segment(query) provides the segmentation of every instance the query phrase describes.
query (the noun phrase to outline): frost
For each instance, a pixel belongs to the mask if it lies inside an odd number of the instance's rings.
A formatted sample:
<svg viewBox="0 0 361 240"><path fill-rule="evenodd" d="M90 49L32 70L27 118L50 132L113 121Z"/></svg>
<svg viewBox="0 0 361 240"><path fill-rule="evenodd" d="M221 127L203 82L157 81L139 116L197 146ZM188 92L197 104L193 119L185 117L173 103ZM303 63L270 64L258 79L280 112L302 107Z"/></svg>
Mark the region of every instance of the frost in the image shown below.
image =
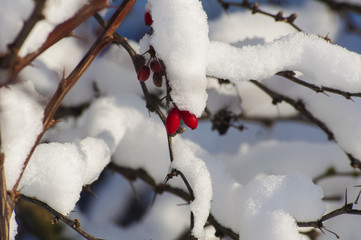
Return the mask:
<svg viewBox="0 0 361 240"><path fill-rule="evenodd" d="M181 110L187 110L199 117L204 110L207 98L206 87L206 74L207 54L209 42L208 35L208 31L207 16L204 11L201 4L198 0L175 0L171 1L163 0L149 0L153 21L152 25L154 32L151 37L151 45L155 48L157 56L164 61L172 90L170 94L177 107Z"/></svg>

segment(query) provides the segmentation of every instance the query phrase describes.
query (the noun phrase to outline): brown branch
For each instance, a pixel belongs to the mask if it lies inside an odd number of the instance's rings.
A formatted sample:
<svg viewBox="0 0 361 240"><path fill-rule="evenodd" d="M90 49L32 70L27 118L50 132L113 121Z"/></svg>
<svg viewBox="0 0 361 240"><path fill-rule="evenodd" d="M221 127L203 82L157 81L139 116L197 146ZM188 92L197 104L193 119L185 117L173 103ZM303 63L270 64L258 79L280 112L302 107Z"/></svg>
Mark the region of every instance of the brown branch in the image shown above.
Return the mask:
<svg viewBox="0 0 361 240"><path fill-rule="evenodd" d="M275 92L271 90L262 84L255 80L249 80L257 86L270 96L273 100L273 104L276 104L281 102L284 101L290 104L291 105L304 116L309 120L314 123L321 129L325 132L328 137L329 140L335 140L334 135L325 124L315 117L308 111L304 105L301 100L296 101L291 98L288 97Z"/></svg>
<svg viewBox="0 0 361 240"><path fill-rule="evenodd" d="M217 0L220 5L221 5L223 9L228 10L229 7L232 6L243 8L252 11L252 14L260 13L266 16L272 17L275 21L282 22L289 24L295 29L300 32L303 32L294 22L298 15L294 13L287 17L283 17L283 12L281 11L276 14L272 14L267 12L260 9L258 3L256 2L253 4L249 3L248 0L244 0L240 3L231 2L222 0Z"/></svg>
<svg viewBox="0 0 361 240"><path fill-rule="evenodd" d="M326 5L331 9L335 11L341 12L345 11L349 11L361 14L361 5L354 4L349 2L341 2L333 0L316 0L318 1L325 4Z"/></svg>
<svg viewBox="0 0 361 240"><path fill-rule="evenodd" d="M4 167L4 162L5 160L4 153L0 152L0 185L1 183L0 190L0 239L9 240L10 222L11 218L17 199L17 195L12 192L8 192L6 188L6 183Z"/></svg>
<svg viewBox="0 0 361 240"><path fill-rule="evenodd" d="M87 4L82 7L73 17L55 27L53 31L49 35L47 39L39 49L34 52L30 53L23 58L16 62L10 71L10 74L14 77L26 66L30 64L33 60L50 47L62 39L71 35L71 32L82 23L88 19L97 12L103 9L108 6L108 0L90 0Z"/></svg>
<svg viewBox="0 0 361 240"><path fill-rule="evenodd" d="M323 227L323 222L335 217L345 214L354 215L361 215L361 210L353 209L353 203L350 203L346 204L342 207L331 212L321 217L322 218L316 221L306 222L297 222L297 225L300 227L313 227L322 229Z"/></svg>
<svg viewBox="0 0 361 240"><path fill-rule="evenodd" d="M59 84L57 89L52 98L47 105L44 112L43 126L43 130L38 137L29 154L26 160L25 160L23 168L16 183L13 188L13 192L17 190L18 186L30 159L35 150L36 146L39 144L42 137L45 133L55 122L53 118L55 113L60 105L65 96L75 84L87 69L99 53L108 45L114 40L113 34L130 10L134 4L135 4L136 0L126 0L122 2L122 3L113 15L101 34L80 62L70 74L67 78L63 78Z"/></svg>
<svg viewBox="0 0 361 240"><path fill-rule="evenodd" d="M327 125L312 115L312 113L307 110L305 106L301 100L296 101L291 98L288 97L275 92L271 90L262 84L255 80L250 80L250 81L261 89L266 93L273 99L272 103L277 104L283 101L284 101L291 105L305 117L312 122L317 125L320 129L324 131L328 137L328 139L336 142L333 132L329 129ZM345 152L350 161L350 165L354 168L357 168L361 170L361 161L353 156L353 155L347 152Z"/></svg>
<svg viewBox="0 0 361 240"><path fill-rule="evenodd" d="M12 43L8 45L9 52L2 57L0 57L0 68L8 69L9 68L14 65L17 59L18 55L18 53L21 47L38 21L42 20L44 18L43 13L42 14L46 1L47 0L36 0L38 1L33 1L35 2L35 6L33 11L31 15L27 21L25 21L23 26L21 30L15 39Z"/></svg>
<svg viewBox="0 0 361 240"><path fill-rule="evenodd" d="M346 92L341 90L328 87L321 86L317 86L315 85L302 80L296 77L295 78L295 73L292 71L282 71L275 74L283 77L291 81L308 88L316 92L317 93L322 93L329 92L340 95L346 98L347 99L351 99L351 97L361 97L361 93L354 93Z"/></svg>
<svg viewBox="0 0 361 240"><path fill-rule="evenodd" d="M323 173L318 176L317 176L313 178L313 182L316 184L320 181L324 179L337 176L352 177L359 177L361 176L361 172L358 171L342 172L337 171L334 167L330 167Z"/></svg>
<svg viewBox="0 0 361 240"><path fill-rule="evenodd" d="M56 220L60 220L62 221L73 229L85 238L91 240L102 240L91 235L82 229L80 227L80 223L78 219L73 220L70 218L60 213L45 203L34 198L32 198L22 194L20 194L20 199L25 201L30 202L39 206L51 213L55 218Z"/></svg>
<svg viewBox="0 0 361 240"><path fill-rule="evenodd" d="M182 189L170 186L169 184L157 184L155 181L148 173L141 169L134 170L134 169L118 166L111 162L107 167L109 169L122 175L128 179L133 180L138 178L142 180L151 186L152 186L155 193L160 194L164 192L168 192L173 194L181 198L187 202L190 202L192 199L191 195ZM238 235L230 229L224 226L217 221L211 213L208 218L208 222L215 227L216 230L219 235L227 236L234 240L239 239Z"/></svg>

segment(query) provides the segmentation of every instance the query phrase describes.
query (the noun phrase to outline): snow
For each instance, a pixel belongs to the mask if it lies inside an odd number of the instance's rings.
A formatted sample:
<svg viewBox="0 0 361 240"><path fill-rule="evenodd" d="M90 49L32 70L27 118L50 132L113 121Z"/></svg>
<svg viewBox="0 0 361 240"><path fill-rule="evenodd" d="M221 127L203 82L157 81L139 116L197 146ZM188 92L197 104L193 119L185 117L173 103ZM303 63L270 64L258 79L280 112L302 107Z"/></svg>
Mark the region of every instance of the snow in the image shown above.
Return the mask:
<svg viewBox="0 0 361 240"><path fill-rule="evenodd" d="M25 81L18 84L0 88L0 105L1 113L0 117L1 127L1 138L2 142L1 146L1 150L5 155L5 169L6 185L7 189L11 189L14 186L23 167L24 162L28 155L43 127L42 121L43 119L43 107L41 103L41 98L35 90L33 84Z"/></svg>
<svg viewBox="0 0 361 240"><path fill-rule="evenodd" d="M76 203L79 199L83 186L91 183L98 178L102 170L110 162L110 152L108 147L102 140L89 137L82 140L71 143L56 143L42 144L38 146L25 172L20 184L21 192L28 196L35 197L51 206L61 213L68 214L74 208Z"/></svg>
<svg viewBox="0 0 361 240"><path fill-rule="evenodd" d="M212 192L212 183L210 174L205 163L199 158L195 157L189 145L194 144L191 142L183 142L178 140L174 142L174 159L170 166L174 169L181 171L189 182L191 184L195 199L190 203L190 209L194 215L194 226L192 230L193 235L198 239L204 239L204 227L208 218L211 206Z"/></svg>
<svg viewBox="0 0 361 240"><path fill-rule="evenodd" d="M208 54L207 75L234 81L243 81L253 79L261 81L270 77L280 71L290 70L299 71L310 78L315 85L335 88L346 91L353 92L361 91L361 69L358 67L361 63L361 59L360 55L339 46L330 43L317 36L303 33L295 33L277 39L270 43L256 46L246 46L242 48L236 48L226 43L218 42L211 42ZM314 71L314 66L318 66L317 71Z"/></svg>
<svg viewBox="0 0 361 240"><path fill-rule="evenodd" d="M335 136L335 142L326 142L326 136L316 127L307 123L293 122L277 122L269 130L257 122L238 122L247 126L243 132L230 128L225 137L211 131L211 121L201 120L198 129L173 137L174 161L170 162L166 130L158 116L148 111L131 59L125 50L114 45L105 49L64 99L63 106L77 107L81 104L90 104L79 117L69 116L49 129L31 159L19 187L21 193L41 200L63 214L77 210L70 216L79 219L83 228L96 237L110 239L175 239L190 228L190 210L194 215L193 235L199 239L216 240L214 228L205 225L210 212L220 224L240 235L240 239L295 240L304 239L297 226L296 221L315 221L324 214L341 206L344 189L349 188L349 200L357 197L360 178L340 177L326 178L316 184L311 181L330 168L343 172L352 171L345 151L360 159L360 100L356 98L351 101L331 93L327 96L298 85L273 74L283 70L297 71L297 77L311 83L353 92L361 91L360 55L319 38L316 34L336 36L344 40L337 17L319 3L310 2L297 9L297 25L311 34L297 33L288 24L276 22L260 14L251 15L248 11L223 14L217 19L208 21L200 0L149 0L148 6L153 17L152 33L144 36L139 43L128 41L138 53L145 53L152 44L158 57L164 61L172 89L171 97L180 109L188 110L200 116L206 107L212 118L222 108L243 117L275 119L297 117L298 112L286 103L273 105L271 98L247 80L253 79L260 81L272 90L296 100L301 100L309 111L328 126ZM7 189L12 188L30 150L42 128L43 108L55 90L60 79L71 71L85 53L89 44L74 38L68 38L56 44L34 61L34 67L27 67L20 73L18 81L0 89L0 96L2 149L5 153ZM195 198L188 206L179 198L167 193L158 195L153 205L147 207L141 220L125 228L119 226L118 221L134 197L134 193L127 179L104 168L110 162L121 167L144 171L158 184L162 183L172 167L180 170L191 184ZM21 51L21 56L39 47L51 29L74 14L86 2L48 1L44 20L38 25ZM4 1L0 13L0 52L6 51L6 45L12 41L34 5L32 1L19 0L15 2ZM346 239L354 238L360 224L359 217L341 216L324 223ZM85 212L76 206L84 185L96 182L102 172L103 177L95 190L98 197L88 200ZM154 190L138 179L132 182L141 199L151 201ZM187 192L186 187L179 176L169 180L168 184ZM157 89L146 81L150 93L164 98L165 88ZM12 239L16 234L17 226L14 212L11 224ZM143 17L145 0L140 8L135 8L134 15ZM332 203L322 198L340 195L341 201ZM212 76L232 80L230 84L221 84ZM273 13L278 12L278 7L261 7ZM78 31L89 32L90 23ZM285 17L296 10L285 9Z"/></svg>
<svg viewBox="0 0 361 240"><path fill-rule="evenodd" d="M65 21L75 15L80 8L88 2L88 0L75 1L63 0L54 0L46 2L43 12L45 18L37 23L34 28L29 35L29 37L25 40L24 44L20 50L19 53L20 56L24 56L28 54L37 50L46 40L48 36L55 27L59 24Z"/></svg>
<svg viewBox="0 0 361 240"><path fill-rule="evenodd" d="M152 26L154 30L150 42L156 51L157 56L164 61L172 90L170 94L174 102L180 110L187 110L199 117L204 110L207 98L206 89L207 84L205 75L207 60L207 54L209 42L208 33L207 16L204 11L201 4L198 0L176 0L172 1L162 0L150 0L151 11L153 18L153 22Z"/></svg>

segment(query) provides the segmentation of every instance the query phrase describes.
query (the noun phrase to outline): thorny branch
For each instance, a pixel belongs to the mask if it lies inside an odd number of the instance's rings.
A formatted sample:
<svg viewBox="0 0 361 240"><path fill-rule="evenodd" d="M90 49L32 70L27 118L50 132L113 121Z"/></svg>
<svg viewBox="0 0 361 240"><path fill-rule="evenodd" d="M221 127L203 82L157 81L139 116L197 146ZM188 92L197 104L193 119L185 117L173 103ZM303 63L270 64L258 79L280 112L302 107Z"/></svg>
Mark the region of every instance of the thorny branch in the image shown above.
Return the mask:
<svg viewBox="0 0 361 240"><path fill-rule="evenodd" d="M161 194L164 192L168 192L173 194L181 198L187 202L191 202L193 197L190 194L183 190L175 187L173 187L168 184L157 184L155 181L148 173L141 169L134 170L134 169L118 166L111 162L107 167L107 168L120 174L124 176L131 181L138 178L142 180L148 184L153 187L154 192L157 194ZM224 226L217 221L211 213L208 218L208 222L215 227L216 231L219 236L227 236L235 240L239 239L239 235L234 232L230 229Z"/></svg>
<svg viewBox="0 0 361 240"><path fill-rule="evenodd" d="M296 224L300 227L312 227L317 228L321 230L324 229L334 234L338 238L340 237L335 233L331 231L324 227L323 222L324 222L330 219L344 214L355 215L361 215L361 210L354 209L353 206L358 203L358 201L361 191L359 194L354 202L355 203L348 203L347 200L347 190L346 188L345 195L345 202L343 206L323 216L318 220L317 221L303 222L299 222Z"/></svg>
<svg viewBox="0 0 361 240"><path fill-rule="evenodd" d="M323 86L317 86L315 85L302 80L296 77L295 76L295 72L291 71L282 71L275 74L283 77L291 81L308 88L316 92L317 93L323 93L328 92L340 95L346 98L351 100L352 98L350 97L361 97L361 93L354 93L346 92L341 90Z"/></svg>
<svg viewBox="0 0 361 240"><path fill-rule="evenodd" d="M304 104L301 100L297 100L297 101L289 97L280 94L266 87L266 86L255 80L250 80L250 81L261 89L266 93L273 99L272 103L277 104L283 101L284 101L291 105L305 117L312 122L317 125L320 129L324 131L328 137L328 140L336 141L333 132L329 129L327 125L315 117L314 117L312 113L307 110ZM345 152L351 163L351 167L357 168L361 170L361 162L360 160L355 158L352 154Z"/></svg>
<svg viewBox="0 0 361 240"><path fill-rule="evenodd" d="M145 61L144 57L136 53L128 43L122 36L118 34L114 34L115 39L114 43L119 44L126 49L132 59L133 64L136 72L138 72L139 68L143 65ZM152 98L146 85L145 82L140 82L141 87L146 101L146 105L147 109L151 112L155 112L159 117L162 121L165 125L166 118L156 102ZM194 194L192 188L183 173L173 168L170 173L167 175L166 180L167 181L173 177L180 175L183 181L186 186L191 197L190 201L194 201ZM167 134L168 148L169 149L170 161L172 162L174 158L173 150L172 137L174 137ZM105 22L98 14L94 16L100 25L105 26ZM191 211L191 223L195 222L194 221L194 216ZM166 70L163 64L163 70L166 76ZM191 224L191 229L193 229L193 224ZM195 239L192 235L191 238Z"/></svg>
<svg viewBox="0 0 361 240"><path fill-rule="evenodd" d="M270 17L274 18L275 21L279 21L284 22L289 24L295 29L300 32L303 32L294 22L298 15L294 13L287 17L284 17L282 11L280 11L276 14L272 14L267 12L260 9L258 3L256 2L252 4L247 1L249 0L244 0L240 3L231 2L222 0L217 0L224 10L228 10L230 6L233 6L242 8L250 10L253 14L259 13Z"/></svg>
<svg viewBox="0 0 361 240"><path fill-rule="evenodd" d="M69 226L84 237L85 238L91 240L100 240L102 239L96 238L80 228L80 223L78 219L73 220L66 216L65 216L49 206L45 203L34 198L29 197L25 195L21 194L19 199L24 200L33 203L40 206L45 209L49 212L54 216L54 218L53 222L55 223L59 220L63 221L63 222Z"/></svg>
<svg viewBox="0 0 361 240"><path fill-rule="evenodd" d="M23 27L17 36L13 43L8 45L9 52L4 56L0 58L0 68L8 69L9 68L14 65L15 61L17 60L18 54L19 51L28 36L38 21L42 20L44 17L42 13L46 2L46 0L40 0L36 1L33 2L35 2L35 6L33 11L31 15L27 21L25 21Z"/></svg>
<svg viewBox="0 0 361 240"><path fill-rule="evenodd" d="M116 30L122 21L135 3L136 0L125 0L119 7L113 15L101 34L80 62L70 74L67 78L63 78L59 84L57 89L52 98L47 105L44 112L43 126L43 130L38 137L29 154L26 160L25 160L23 168L16 183L13 188L14 193L16 191L19 185L21 179L33 153L34 153L36 146L39 144L42 137L45 133L55 122L53 118L55 113L60 105L65 96L75 84L87 69L93 61L98 54L108 45L114 40L113 34Z"/></svg>

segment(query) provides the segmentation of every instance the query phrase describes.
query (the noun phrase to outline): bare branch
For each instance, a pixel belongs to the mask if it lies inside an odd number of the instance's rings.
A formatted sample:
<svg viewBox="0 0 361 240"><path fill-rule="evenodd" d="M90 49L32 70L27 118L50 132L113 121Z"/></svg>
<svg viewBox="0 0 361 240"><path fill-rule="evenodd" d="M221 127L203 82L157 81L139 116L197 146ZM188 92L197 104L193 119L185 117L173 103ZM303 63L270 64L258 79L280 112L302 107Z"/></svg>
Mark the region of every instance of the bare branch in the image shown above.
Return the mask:
<svg viewBox="0 0 361 240"><path fill-rule="evenodd" d="M112 42L114 38L113 34L130 10L134 4L135 4L136 0L126 0L122 2L122 3L113 15L106 27L96 41L92 46L87 53L80 62L70 74L67 78L62 79L62 80L59 84L57 89L52 98L47 105L44 112L43 126L43 130L38 137L29 154L26 160L25 160L23 168L16 183L13 188L14 192L18 187L21 179L33 153L34 153L36 146L39 144L42 137L45 133L55 122L53 118L55 113L59 107L62 100L83 74L85 72L96 57L104 48Z"/></svg>
<svg viewBox="0 0 361 240"><path fill-rule="evenodd" d="M148 173L141 169L136 170L129 168L118 166L111 162L107 167L111 170L116 172L124 176L128 179L134 179L138 178L142 180L153 187L154 191L158 194L160 194L164 192L168 192L173 194L181 198L187 202L190 202L192 199L191 195L185 191L181 189L173 187L168 184L157 184L154 180ZM230 238L235 240L240 239L238 235L230 229L222 225L216 220L211 213L208 218L208 222L216 228L217 234L230 237Z"/></svg>
<svg viewBox="0 0 361 240"><path fill-rule="evenodd" d="M316 92L317 93L322 93L329 92L340 95L346 98L351 100L351 97L361 97L361 93L352 93L346 92L341 90L328 87L321 86L317 86L315 85L302 80L294 76L296 74L292 71L282 71L275 74L283 77L291 81L308 88Z"/></svg>
<svg viewBox="0 0 361 240"><path fill-rule="evenodd" d="M267 12L260 9L258 3L256 2L252 4L247 1L249 0L244 0L240 3L230 2L222 0L217 0L220 5L221 5L223 9L227 10L230 6L233 6L243 8L253 12L251 13L254 14L259 13L272 18L276 21L279 21L284 22L289 24L295 29L300 32L303 32L294 22L298 15L294 13L287 17L283 17L283 12L281 11L276 14L272 14Z"/></svg>
<svg viewBox="0 0 361 240"><path fill-rule="evenodd" d="M35 6L33 11L31 15L27 21L25 21L23 27L17 36L13 43L9 44L8 46L9 52L2 57L0 57L0 68L2 68L6 69L12 66L13 66L17 59L18 53L21 47L38 21L42 20L44 18L43 13L42 14L46 1L47 0L39 0L37 1L33 1L35 2Z"/></svg>
<svg viewBox="0 0 361 240"><path fill-rule="evenodd" d="M73 220L66 216L65 216L49 206L45 203L34 198L29 197L25 195L21 194L20 197L21 200L24 200L35 204L38 205L52 214L55 218L55 219L60 220L62 221L73 229L80 234L85 238L91 240L102 240L91 235L82 229L80 227L80 223L78 219Z"/></svg>

